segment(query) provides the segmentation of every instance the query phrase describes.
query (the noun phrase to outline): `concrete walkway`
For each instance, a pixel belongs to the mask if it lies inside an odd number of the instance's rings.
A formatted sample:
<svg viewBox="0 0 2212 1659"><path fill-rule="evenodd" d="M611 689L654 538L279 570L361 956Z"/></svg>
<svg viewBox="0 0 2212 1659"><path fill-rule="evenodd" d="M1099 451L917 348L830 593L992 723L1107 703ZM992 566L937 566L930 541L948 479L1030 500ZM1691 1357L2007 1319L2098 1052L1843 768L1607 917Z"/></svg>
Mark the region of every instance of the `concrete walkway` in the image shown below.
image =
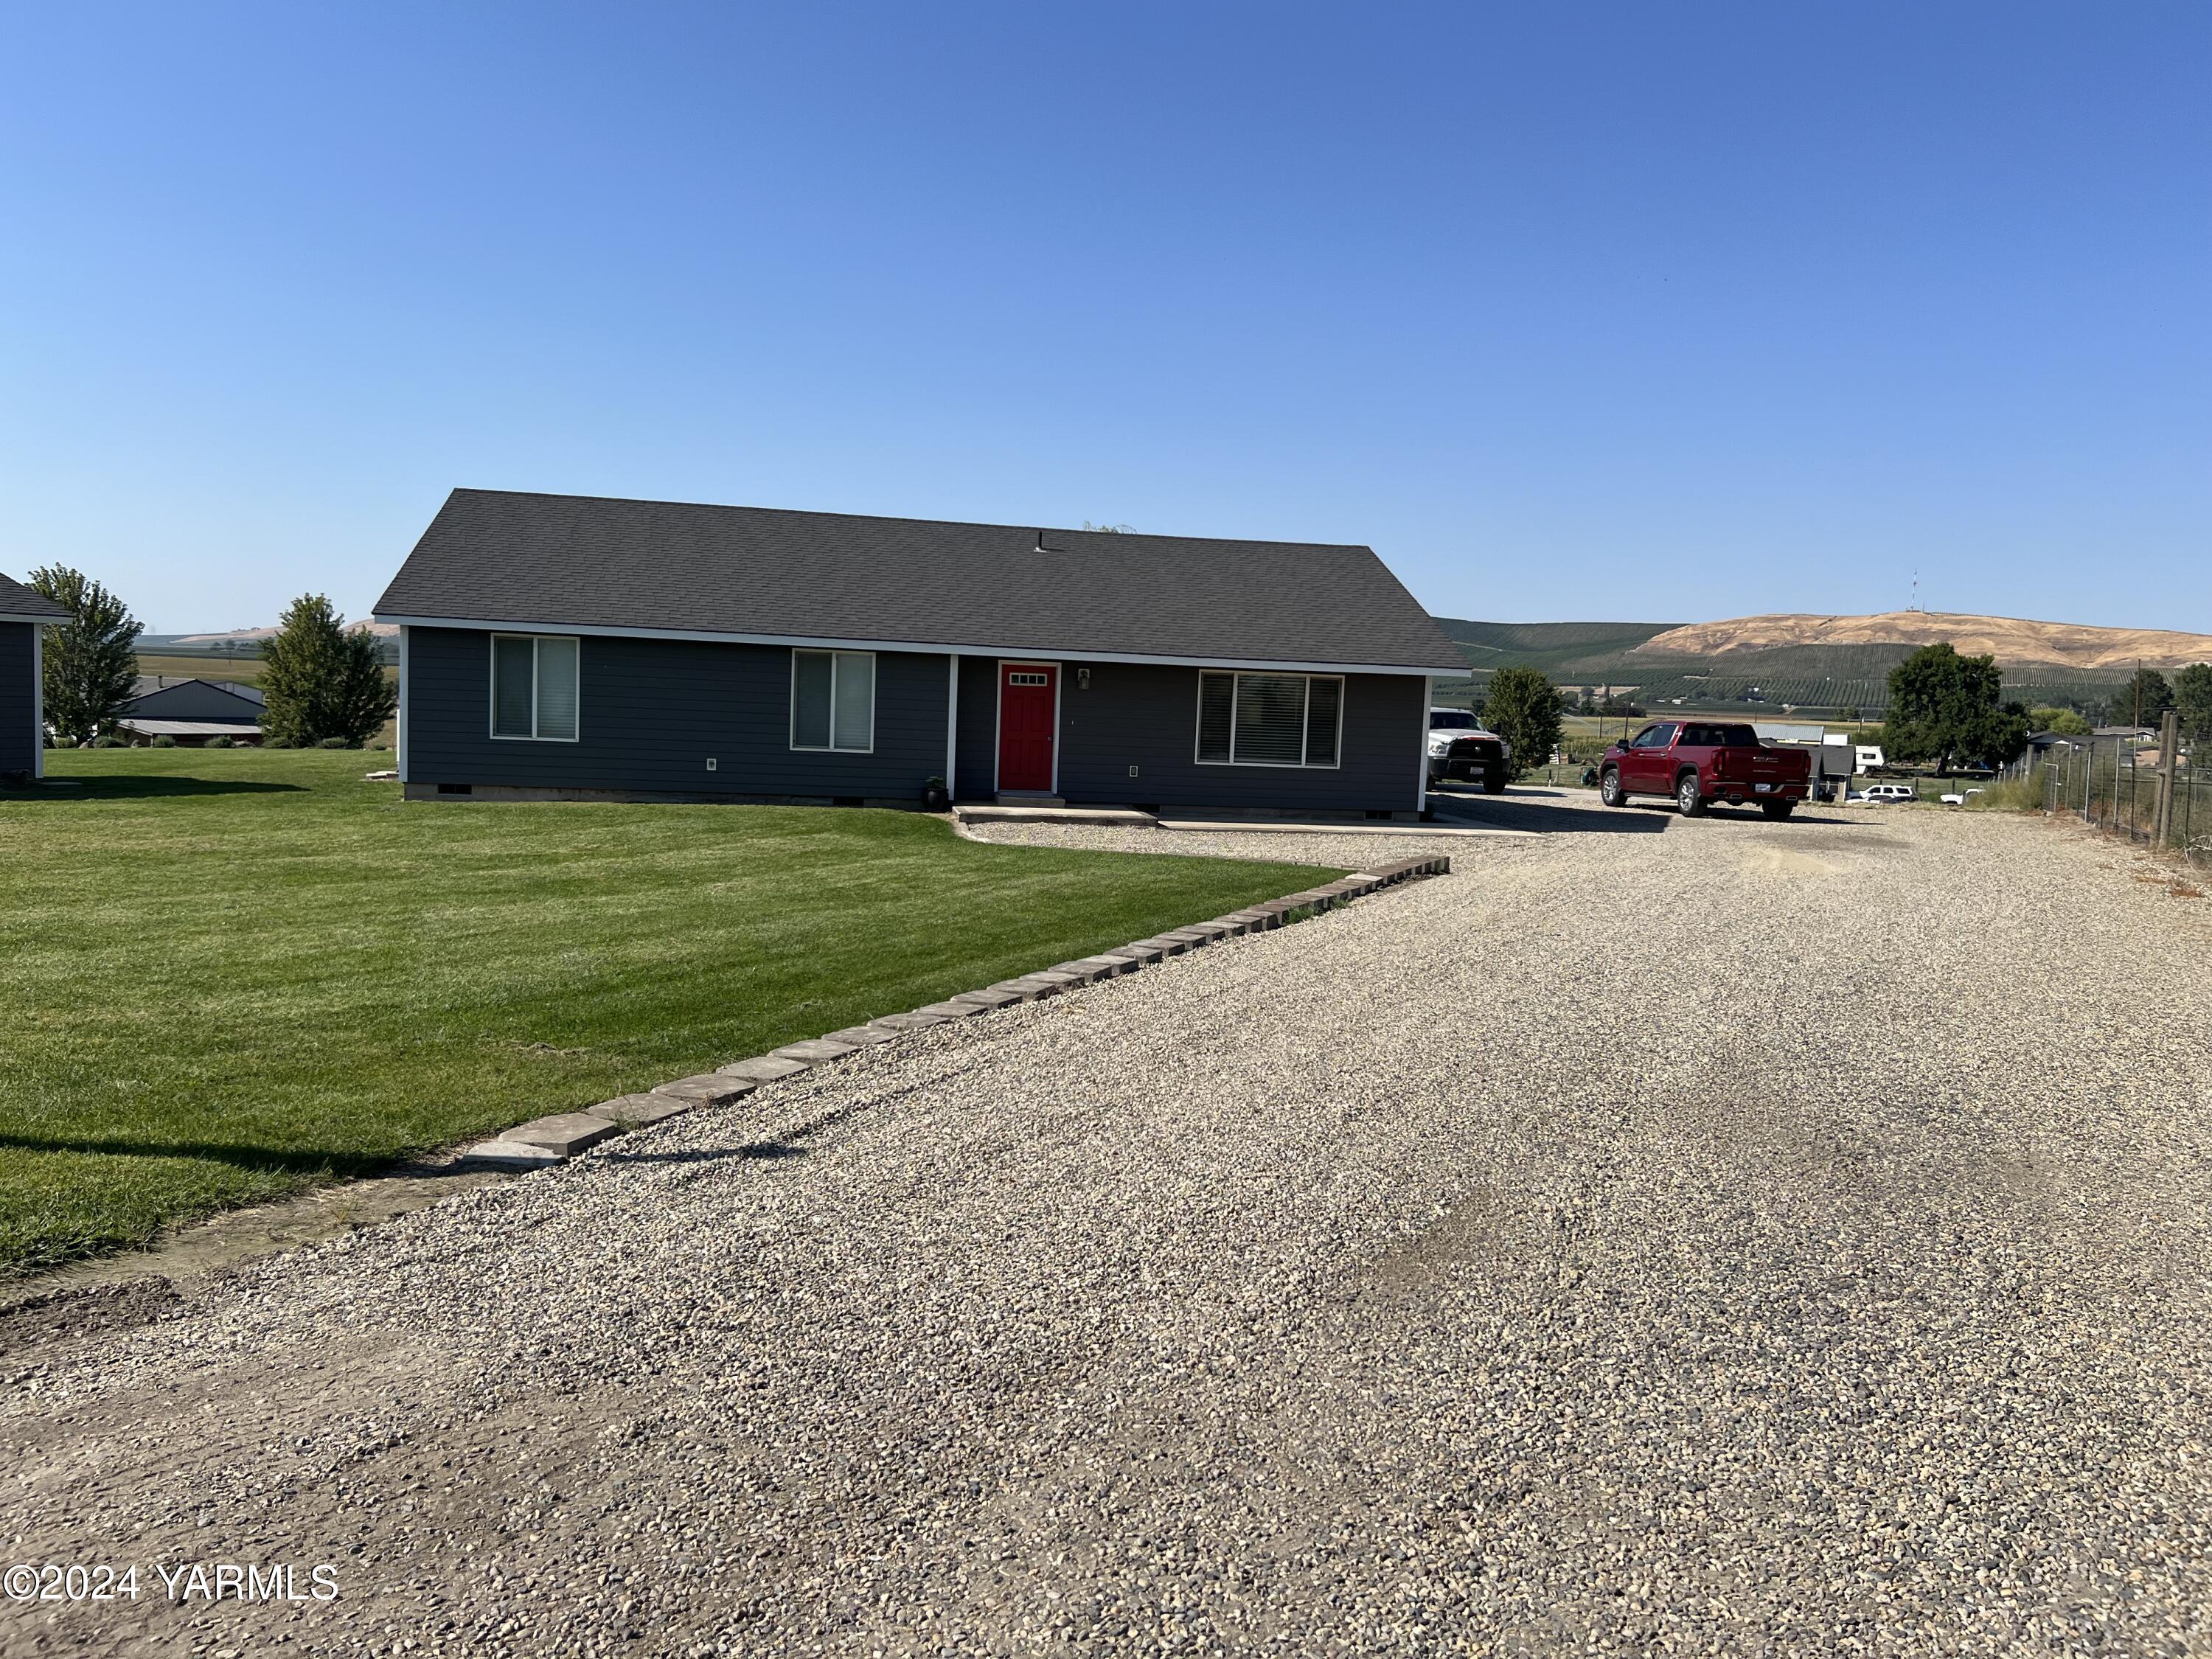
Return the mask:
<svg viewBox="0 0 2212 1659"><path fill-rule="evenodd" d="M145 1308L149 1324L19 1342L0 1359L0 1527L13 1560L138 1565L150 1596L0 1607L4 1653L2188 1653L2212 1645L2212 902L2170 896L2104 844L1995 816L1812 814L1783 825L1741 816L1485 842L1448 876L1056 998L874 1048L583 1157ZM170 1601L155 1570L228 1562L331 1568L335 1601Z"/></svg>

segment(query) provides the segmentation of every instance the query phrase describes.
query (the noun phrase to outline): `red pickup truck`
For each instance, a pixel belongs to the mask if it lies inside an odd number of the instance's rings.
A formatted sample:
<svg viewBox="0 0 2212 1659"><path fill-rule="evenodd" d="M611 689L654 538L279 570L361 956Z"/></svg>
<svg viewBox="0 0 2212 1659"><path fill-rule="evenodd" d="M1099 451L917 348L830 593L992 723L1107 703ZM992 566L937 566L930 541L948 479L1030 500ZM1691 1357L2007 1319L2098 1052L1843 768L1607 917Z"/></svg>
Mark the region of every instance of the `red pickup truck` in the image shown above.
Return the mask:
<svg viewBox="0 0 2212 1659"><path fill-rule="evenodd" d="M1620 806L1634 795L1672 796L1684 816L1700 816L1711 802L1756 803L1769 818L1785 819L1810 791L1811 758L1802 749L1762 744L1750 724L1662 720L1646 725L1632 739L1610 746L1600 762L1600 794L1608 806Z"/></svg>

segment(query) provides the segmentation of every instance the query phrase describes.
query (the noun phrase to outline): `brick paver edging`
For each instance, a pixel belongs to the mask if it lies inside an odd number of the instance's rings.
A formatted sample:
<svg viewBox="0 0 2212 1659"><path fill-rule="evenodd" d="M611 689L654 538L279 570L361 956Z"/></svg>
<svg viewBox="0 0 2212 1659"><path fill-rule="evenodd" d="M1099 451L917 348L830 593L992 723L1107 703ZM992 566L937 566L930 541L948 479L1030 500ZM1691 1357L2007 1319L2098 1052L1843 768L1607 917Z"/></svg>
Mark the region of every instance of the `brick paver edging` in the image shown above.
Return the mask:
<svg viewBox="0 0 2212 1659"><path fill-rule="evenodd" d="M463 1153L465 1163L522 1169L562 1162L613 1136L702 1107L727 1104L770 1083L904 1035L1127 973L1225 938L1273 929L1413 878L1449 873L1450 858L1441 855L1392 864L1088 957L808 1040L583 1109L554 1115L518 1126Z"/></svg>

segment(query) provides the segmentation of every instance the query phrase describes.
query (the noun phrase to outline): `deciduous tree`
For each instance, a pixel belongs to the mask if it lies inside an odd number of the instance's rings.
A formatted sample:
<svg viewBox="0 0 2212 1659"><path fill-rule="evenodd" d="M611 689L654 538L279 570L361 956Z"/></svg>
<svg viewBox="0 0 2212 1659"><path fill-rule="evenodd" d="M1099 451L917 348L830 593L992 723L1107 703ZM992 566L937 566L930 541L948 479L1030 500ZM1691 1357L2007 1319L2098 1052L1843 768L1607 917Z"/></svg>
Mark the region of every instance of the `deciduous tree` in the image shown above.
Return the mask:
<svg viewBox="0 0 2212 1659"><path fill-rule="evenodd" d="M2176 677L2173 687L2184 737L2191 743L2212 743L2212 664L2199 663L2183 669Z"/></svg>
<svg viewBox="0 0 2212 1659"><path fill-rule="evenodd" d="M385 676L374 636L361 627L348 631L324 595L302 595L286 610L277 633L264 643L260 684L267 701L263 722L268 742L276 745L313 746L335 738L358 747L381 729L398 707L398 690Z"/></svg>
<svg viewBox="0 0 2212 1659"><path fill-rule="evenodd" d="M1961 656L1948 641L1918 649L1892 670L1888 680L1889 696L1882 741L1887 759L1910 764L1933 761L1941 773L1970 760L1993 766L2006 764L2025 751L2030 723L2023 707L2002 705L2002 675L1992 655Z"/></svg>
<svg viewBox="0 0 2212 1659"><path fill-rule="evenodd" d="M2176 706L2174 690L2157 669L2140 667L2112 706L2113 722L2158 727L2166 711Z"/></svg>
<svg viewBox="0 0 2212 1659"><path fill-rule="evenodd" d="M2091 732L2090 722L2075 709L2054 706L2039 706L2030 711L2031 724L2035 729L2064 736L2084 736Z"/></svg>
<svg viewBox="0 0 2212 1659"><path fill-rule="evenodd" d="M1501 669L1492 677L1484 703L1482 719L1486 727L1505 739L1512 749L1509 769L1516 779L1547 763L1561 740L1559 693L1546 675L1533 668L1517 666Z"/></svg>
<svg viewBox="0 0 2212 1659"><path fill-rule="evenodd" d="M142 628L121 599L79 571L55 565L30 571L27 579L30 588L72 613L70 623L47 629L43 646L42 696L46 719L60 742L72 746L112 732L124 707L134 694L137 672L135 645Z"/></svg>

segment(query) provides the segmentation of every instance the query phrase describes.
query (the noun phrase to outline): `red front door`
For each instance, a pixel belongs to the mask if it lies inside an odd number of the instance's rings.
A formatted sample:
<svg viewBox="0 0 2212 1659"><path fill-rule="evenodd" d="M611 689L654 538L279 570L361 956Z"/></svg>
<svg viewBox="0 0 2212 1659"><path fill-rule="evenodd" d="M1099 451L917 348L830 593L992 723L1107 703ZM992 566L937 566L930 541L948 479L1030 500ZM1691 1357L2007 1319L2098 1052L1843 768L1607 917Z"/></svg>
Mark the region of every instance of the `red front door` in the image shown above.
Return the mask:
<svg viewBox="0 0 2212 1659"><path fill-rule="evenodd" d="M1000 742L998 787L1002 791L1050 792L1053 787L1057 667L1052 665L1008 663L1000 665L999 725Z"/></svg>

